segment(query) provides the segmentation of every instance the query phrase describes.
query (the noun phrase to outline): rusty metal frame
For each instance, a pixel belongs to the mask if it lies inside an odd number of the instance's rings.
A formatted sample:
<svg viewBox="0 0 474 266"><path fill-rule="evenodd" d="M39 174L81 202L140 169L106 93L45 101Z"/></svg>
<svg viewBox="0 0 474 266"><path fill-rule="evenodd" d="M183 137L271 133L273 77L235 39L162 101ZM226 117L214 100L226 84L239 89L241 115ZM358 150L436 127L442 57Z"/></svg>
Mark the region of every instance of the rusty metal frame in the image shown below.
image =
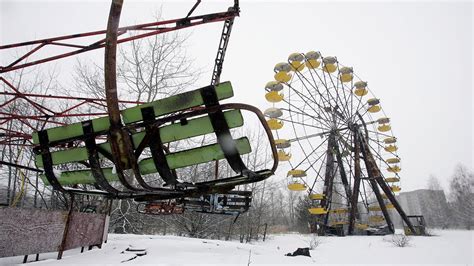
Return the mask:
<svg viewBox="0 0 474 266"><path fill-rule="evenodd" d="M167 123L220 111L236 109L249 111L256 115L264 129L270 145L273 158L273 164L270 169L258 171L251 175L243 175L196 183L192 185L190 184L177 185L175 189L169 188L162 188L146 187L129 189L122 191L117 190L110 185L103 175L98 162L98 150L94 149L95 143L94 138L109 134L109 131L97 132L88 132L86 135L66 140L50 142L47 141L47 134L43 131L38 132L40 137L40 146L35 147L35 152L42 155L44 166L44 172L48 180L53 186L56 189L63 192L85 194L95 194L104 195L113 198L133 198L140 201L146 201L160 199L180 198L184 196L189 196L206 194L229 191L238 185L246 184L260 181L265 179L274 174L278 166L278 159L277 152L272 133L261 111L257 108L251 105L236 103L230 103L208 107L204 107L194 108L185 112L158 119L154 121L146 121L122 127L127 132L132 131L138 128L149 128L158 127ZM58 182L54 172L51 159L50 148L63 145L68 142L76 140L85 141L88 148L90 164L94 177L99 185L104 191L88 191L72 188L65 188ZM138 146L147 146L152 139L148 138L143 140Z"/></svg>
<svg viewBox="0 0 474 266"><path fill-rule="evenodd" d="M23 93L3 77L0 76L0 83L4 83L8 90L0 91L0 95L11 96L12 98L0 104L0 108L4 107L19 101L25 101L34 110L40 113L36 115L25 115L14 113L0 112L0 129L5 132L0 135L0 144L8 145L27 146L31 146L31 135L21 131L12 130L5 127L5 125L13 120L19 121L23 125L32 130L37 130L43 128L47 123L62 126L66 124L59 121L55 121L56 118L75 117L87 117L107 115L107 112L87 113L81 112L79 108L85 105L96 106L100 108L106 108L105 99L85 97L75 97L60 95L46 95L30 93ZM46 100L51 99L67 101L76 101L74 105L64 110L58 111L50 109L37 101L36 99ZM145 102L137 101L118 100L119 103L126 104L142 104ZM40 122L39 128L31 124L30 121L35 121Z"/></svg>
<svg viewBox="0 0 474 266"><path fill-rule="evenodd" d="M364 161L366 166L368 177L374 192L381 208L383 214L385 218L390 231L394 233L395 230L393 224L389 215L381 194L378 187L380 187L387 197L390 202L395 208L403 220L412 231L414 228L400 204L399 204L390 188L384 180L383 176L374 159L367 142L365 138L360 138L360 143Z"/></svg>
<svg viewBox="0 0 474 266"><path fill-rule="evenodd" d="M106 47L105 38L106 30L95 31L61 36L18 43L5 45L0 45L0 51L15 48L36 45L33 49L4 66L0 66L0 74L64 58L90 51ZM237 10L232 9L225 12L221 12L182 18L168 20L149 23L139 24L117 28L117 34L119 37L117 40L117 44L123 43L164 33L200 25L217 22L225 21L239 15ZM43 58L29 62L23 62L28 58L46 46L58 46L71 47L73 51L62 53L56 55ZM96 41L86 44L77 44L72 42L85 37L98 37ZM122 36L128 32L139 33L129 37Z"/></svg>

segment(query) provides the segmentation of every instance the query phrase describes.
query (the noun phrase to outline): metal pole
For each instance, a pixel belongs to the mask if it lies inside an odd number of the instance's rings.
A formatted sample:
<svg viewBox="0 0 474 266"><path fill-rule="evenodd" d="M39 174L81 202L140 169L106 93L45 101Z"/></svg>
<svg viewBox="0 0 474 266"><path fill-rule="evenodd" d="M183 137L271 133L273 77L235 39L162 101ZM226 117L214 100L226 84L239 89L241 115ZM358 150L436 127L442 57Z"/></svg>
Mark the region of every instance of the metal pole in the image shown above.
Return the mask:
<svg viewBox="0 0 474 266"><path fill-rule="evenodd" d="M324 236L329 217L329 206L332 194L334 173L333 169L334 165L334 155L333 150L334 140L334 134L331 133L329 137L328 143L327 154L326 165L324 185L324 196L321 202L321 207L327 210L328 212L324 217L324 221L322 224L319 220L319 224L322 225L319 230L318 234Z"/></svg>
<svg viewBox="0 0 474 266"><path fill-rule="evenodd" d="M400 205L393 194L390 188L384 180L382 174L377 166L373 157L366 142L361 140L361 144L363 145L363 151L366 150L367 156L366 162L369 162L369 165L366 165L368 171L373 173L374 180L380 187L384 192L388 199L395 208L401 217L407 225L412 232L415 232L413 225ZM385 206L380 207L386 207Z"/></svg>
<svg viewBox="0 0 474 266"><path fill-rule="evenodd" d="M359 143L357 131L353 131L354 145L354 188L351 200L351 207L349 217L349 222L348 235L352 235L354 230L356 214L357 214L357 206L359 194L360 185L361 181L360 155L360 143Z"/></svg>
<svg viewBox="0 0 474 266"><path fill-rule="evenodd" d="M263 237L263 241L264 243L266 238L267 228L268 224L266 223L265 222L264 233Z"/></svg>
<svg viewBox="0 0 474 266"><path fill-rule="evenodd" d="M71 200L67 217L63 234L61 245L60 245L57 259L59 260L61 259L65 248L67 237L68 232L71 219L73 211L74 203L74 194L71 193L70 196L70 200Z"/></svg>

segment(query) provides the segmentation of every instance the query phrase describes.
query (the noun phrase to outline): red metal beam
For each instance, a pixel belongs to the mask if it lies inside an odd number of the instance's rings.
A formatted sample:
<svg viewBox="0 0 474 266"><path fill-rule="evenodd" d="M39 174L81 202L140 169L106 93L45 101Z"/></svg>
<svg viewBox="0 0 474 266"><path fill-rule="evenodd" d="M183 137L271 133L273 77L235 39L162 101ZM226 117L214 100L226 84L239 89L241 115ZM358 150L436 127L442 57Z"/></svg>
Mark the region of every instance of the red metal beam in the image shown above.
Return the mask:
<svg viewBox="0 0 474 266"><path fill-rule="evenodd" d="M5 66L0 66L0 73L4 73L56 60L89 51L105 47L105 36L106 30L95 31L36 40L0 46L0 51L15 48L32 45L37 45L37 46L17 59ZM224 21L238 16L238 10L230 10L230 11L183 18L140 24L124 27L118 29L118 35L120 36L128 32L132 32L149 31L147 32L127 37L119 38L117 41L118 44L177 30L204 24ZM26 59L48 45L58 45L76 48L75 50L58 54L53 56L46 57L33 61L21 63ZM76 40L81 38L97 36L101 39L90 44L82 45L71 43L60 43L57 41Z"/></svg>

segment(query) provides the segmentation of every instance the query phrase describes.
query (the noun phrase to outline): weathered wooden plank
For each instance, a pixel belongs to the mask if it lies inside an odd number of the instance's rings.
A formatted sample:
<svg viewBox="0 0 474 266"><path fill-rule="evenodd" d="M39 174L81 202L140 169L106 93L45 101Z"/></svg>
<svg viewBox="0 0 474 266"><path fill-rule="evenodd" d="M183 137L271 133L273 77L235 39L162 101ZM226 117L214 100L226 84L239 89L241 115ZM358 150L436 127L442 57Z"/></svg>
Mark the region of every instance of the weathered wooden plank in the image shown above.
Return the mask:
<svg viewBox="0 0 474 266"><path fill-rule="evenodd" d="M204 103L199 89L186 92L152 102L122 110L121 113L123 120L126 124L134 123L142 120L141 108L153 107L156 116L159 116L190 108L205 104ZM47 129L49 141L55 141L66 140L79 137L83 134L82 124L80 122L64 126ZM219 100L226 99L233 96L233 90L230 82L224 82L216 86L216 93ZM110 126L109 118L107 117L92 119L93 131L97 133L104 132L108 130ZM32 133L32 139L34 144L39 144L39 140L37 132Z"/></svg>
<svg viewBox="0 0 474 266"><path fill-rule="evenodd" d="M166 157L168 164L171 169L176 169L207 162L223 159L225 158L224 154L219 144L212 144L196 148L169 154ZM87 184L91 184L95 183L95 180L90 169L83 170L67 171L61 173L58 179L61 185ZM157 172L152 158L147 158L140 161L139 165L140 173L143 175L149 174ZM235 139L237 149L240 155L246 154L251 152L251 149L249 141L246 137ZM102 168L105 178L109 181L119 181L118 176L112 171L112 167ZM45 185L50 185L45 175L39 175Z"/></svg>
<svg viewBox="0 0 474 266"><path fill-rule="evenodd" d="M211 133L214 131L209 116L205 116L188 120L188 123L182 125L178 123L164 126L160 128L160 136L163 143L167 143L197 136ZM76 148L72 148L51 152L53 165L75 162L84 161L88 160L88 155L85 147L80 147ZM224 116L228 124L229 128L235 128L243 125L243 118L241 112L238 110L232 110L224 112ZM132 143L135 149L138 146L145 136L145 131L132 134ZM35 155L35 163L38 168L43 168L42 155ZM98 145L101 148L111 153L110 143L106 142Z"/></svg>

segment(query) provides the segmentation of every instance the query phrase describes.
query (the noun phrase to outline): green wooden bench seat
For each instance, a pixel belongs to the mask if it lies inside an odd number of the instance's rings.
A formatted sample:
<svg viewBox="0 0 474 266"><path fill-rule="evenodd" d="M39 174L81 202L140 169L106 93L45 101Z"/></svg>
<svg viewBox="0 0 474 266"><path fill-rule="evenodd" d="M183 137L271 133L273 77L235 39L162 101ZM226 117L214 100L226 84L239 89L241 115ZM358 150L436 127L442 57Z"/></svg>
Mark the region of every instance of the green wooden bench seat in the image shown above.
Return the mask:
<svg viewBox="0 0 474 266"><path fill-rule="evenodd" d="M224 159L224 154L218 144L212 144L206 146L174 153L167 155L166 159L171 169L176 169L216 160ZM95 184L95 180L90 169L85 170L67 171L61 173L57 180L63 185L88 184ZM147 158L140 161L139 165L140 173L143 175L155 173L157 172L152 158ZM236 145L240 154L246 154L251 152L251 148L248 139L246 137L242 138L236 139ZM108 181L118 181L117 175L112 173L112 167L103 168L104 175ZM45 184L49 184L49 183L45 176L41 174L41 178Z"/></svg>
<svg viewBox="0 0 474 266"><path fill-rule="evenodd" d="M198 118L190 119L186 125L182 125L178 123L164 126L160 129L161 139L163 143L167 143L211 133L214 131L208 116ZM53 165L75 162L84 161L88 159L87 151L85 147L79 147L77 148L73 148L51 152ZM235 128L243 125L243 118L239 110L224 111L224 115L229 126L229 128ZM144 131L138 133L132 134L132 142L135 149L143 139L145 135ZM41 155L35 155L35 161L37 168L43 168L43 163ZM111 149L109 142L103 143L97 145L109 153Z"/></svg>
<svg viewBox="0 0 474 266"><path fill-rule="evenodd" d="M121 117L126 126L133 128L131 135L133 150L137 149L145 138L146 132L143 119L143 111L153 110L155 117L159 119L163 116L196 107L203 107L209 105L209 98L202 96L209 92L209 87L195 90L145 104L122 110ZM35 157L35 162L38 168L45 168L70 163L88 162L89 158L88 150L83 146L66 148L68 142L84 139L84 130L83 123L75 123L70 125L48 129L40 133L44 143L40 143L39 133L33 133L33 143L44 151L45 134L48 142L47 149L51 161L49 166L44 165L43 156L41 151ZM216 129L215 114L201 114L182 121L178 120L173 123L160 126L159 131L159 139L163 144L218 132L223 128ZM162 158L166 159L167 167L172 170L217 160L225 159L229 160L228 155L223 151L221 142L200 147L167 154ZM92 184L97 183L90 168L85 170L63 171L59 176L55 175L60 185L70 186L80 184ZM243 126L244 121L240 110L231 110L220 113L218 128L225 124L226 130ZM230 82L225 82L213 87L211 93L216 102L233 96L233 91ZM93 135L104 135L108 132L110 125L108 116L91 120ZM138 169L141 175L157 173L156 162L153 158L145 158L138 162ZM233 140L238 157L251 152L249 140L245 137ZM101 171L108 182L119 181L118 175L113 172L111 167L104 167ZM105 157L99 152L111 153L111 143L105 142L96 145L100 156ZM46 184L50 183L46 175L41 175L42 180Z"/></svg>
<svg viewBox="0 0 474 266"><path fill-rule="evenodd" d="M122 118L125 124L127 124L142 121L141 109L148 107L153 107L156 117L164 115L194 107L200 106L204 104L204 99L202 98L200 90L194 90L173 96L127 109L121 111ZM48 136L49 142L62 141L79 137L84 135L82 125L80 122L64 126L52 128L46 130ZM215 89L218 100L227 99L233 97L233 90L230 82L224 82L215 86ZM109 117L102 117L100 118L92 119L93 129L94 133L105 133L110 127ZM32 133L33 144L39 144L38 132Z"/></svg>

